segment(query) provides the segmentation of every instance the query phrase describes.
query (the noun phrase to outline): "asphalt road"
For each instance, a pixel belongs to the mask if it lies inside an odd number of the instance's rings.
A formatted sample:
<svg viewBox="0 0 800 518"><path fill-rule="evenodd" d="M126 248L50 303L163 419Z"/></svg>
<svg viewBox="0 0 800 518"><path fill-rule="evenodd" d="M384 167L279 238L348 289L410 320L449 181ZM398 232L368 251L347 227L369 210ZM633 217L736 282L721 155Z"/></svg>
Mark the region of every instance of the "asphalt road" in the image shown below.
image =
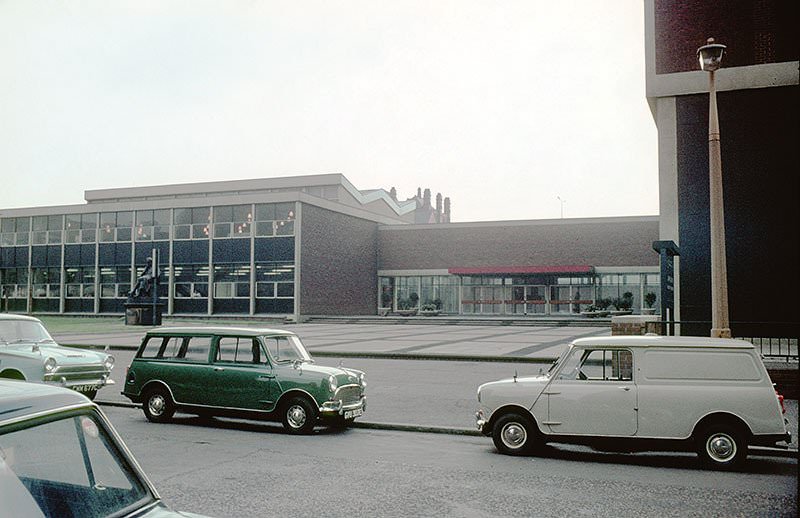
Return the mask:
<svg viewBox="0 0 800 518"><path fill-rule="evenodd" d="M367 412L359 421L384 424L395 424L475 430L474 413L477 407L476 390L481 383L511 377L517 372L520 376L537 373L540 367L546 369L548 364L414 360L400 360L348 358L341 360L344 365L365 371L367 375L367 389L368 405ZM114 350L117 366L111 373L116 385L100 389L97 399L101 402L131 403L121 393L126 369L134 355L134 350ZM786 402L793 440L792 447L797 449L797 400ZM338 365L340 358L320 357L315 360L322 365Z"/></svg>
<svg viewBox="0 0 800 518"><path fill-rule="evenodd" d="M174 508L218 517L261 516L325 517L428 516L479 517L502 516L585 516L644 517L695 516L712 517L797 516L797 459L752 456L742 473L708 472L698 468L694 454L606 454L579 447L548 448L542 456L519 458L497 455L489 438L362 429L334 432L322 430L309 437L284 435L281 425L217 419L206 421L191 417L178 418L174 423L160 425L147 422L139 410L105 407L105 411L167 503Z"/></svg>
<svg viewBox="0 0 800 518"><path fill-rule="evenodd" d="M326 357L315 359L318 364L336 366L341 361L345 366L363 370L367 373L368 408L363 421L475 429L474 413L477 407L476 392L478 385L485 382L513 376L516 369L520 375L537 373L540 365L527 363L519 364L484 362L420 361L408 360L387 360L352 358L342 359ZM98 401L131 402L120 394L124 383L125 370L134 355L134 351L114 351L118 366L111 372L115 385L101 389L97 396Z"/></svg>

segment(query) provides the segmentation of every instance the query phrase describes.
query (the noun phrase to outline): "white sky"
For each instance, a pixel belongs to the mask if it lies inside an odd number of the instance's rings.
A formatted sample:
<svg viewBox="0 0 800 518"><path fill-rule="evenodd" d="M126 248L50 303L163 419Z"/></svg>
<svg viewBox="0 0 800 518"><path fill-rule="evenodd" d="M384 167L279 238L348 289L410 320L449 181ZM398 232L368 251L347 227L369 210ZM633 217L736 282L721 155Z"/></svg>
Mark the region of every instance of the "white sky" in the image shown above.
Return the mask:
<svg viewBox="0 0 800 518"><path fill-rule="evenodd" d="M558 218L563 204L564 217L658 214L656 129L645 99L643 0L515 0L215 1L0 0L0 171L4 193L0 208L83 203L83 190L105 188L341 172L359 189L396 187L401 200L414 195L418 186L451 198L454 221Z"/></svg>

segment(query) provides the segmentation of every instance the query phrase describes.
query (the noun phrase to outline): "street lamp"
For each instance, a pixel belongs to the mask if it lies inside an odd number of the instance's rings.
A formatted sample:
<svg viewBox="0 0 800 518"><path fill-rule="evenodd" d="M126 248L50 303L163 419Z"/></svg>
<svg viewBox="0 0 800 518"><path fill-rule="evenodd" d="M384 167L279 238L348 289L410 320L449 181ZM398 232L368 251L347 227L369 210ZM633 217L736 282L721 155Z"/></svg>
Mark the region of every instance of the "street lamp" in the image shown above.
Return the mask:
<svg viewBox="0 0 800 518"><path fill-rule="evenodd" d="M714 43L714 38L708 38L707 44L697 50L701 70L709 72L709 166L710 212L711 268L712 325L711 337L731 338L729 321L725 236L720 138L715 83L715 71L719 69L726 46Z"/></svg>

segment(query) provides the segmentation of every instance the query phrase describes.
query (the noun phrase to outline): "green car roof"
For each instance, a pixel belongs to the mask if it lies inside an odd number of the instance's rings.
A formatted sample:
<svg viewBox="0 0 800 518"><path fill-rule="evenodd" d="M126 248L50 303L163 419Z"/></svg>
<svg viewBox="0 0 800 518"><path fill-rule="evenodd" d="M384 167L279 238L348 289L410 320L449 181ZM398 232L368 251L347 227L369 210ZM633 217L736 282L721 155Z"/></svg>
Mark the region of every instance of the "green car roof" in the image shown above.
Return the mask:
<svg viewBox="0 0 800 518"><path fill-rule="evenodd" d="M225 335L248 336L277 335L292 335L296 334L290 331L266 328L238 327L216 326L191 326L187 327L161 327L153 329L147 332L147 336L173 336L196 335Z"/></svg>

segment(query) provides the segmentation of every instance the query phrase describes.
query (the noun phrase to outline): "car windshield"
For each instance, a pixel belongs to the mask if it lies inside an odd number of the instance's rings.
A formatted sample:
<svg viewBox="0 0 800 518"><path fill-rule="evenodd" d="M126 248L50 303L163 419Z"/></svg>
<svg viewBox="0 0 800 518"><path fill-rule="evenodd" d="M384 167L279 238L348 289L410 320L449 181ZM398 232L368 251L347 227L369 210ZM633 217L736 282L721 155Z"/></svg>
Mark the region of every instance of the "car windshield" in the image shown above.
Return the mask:
<svg viewBox="0 0 800 518"><path fill-rule="evenodd" d="M2 508L13 509L16 516L57 517L65 516L106 517L126 515L154 501L154 496L122 455L118 446L95 415L87 413L20 429L0 435L0 493L3 497Z"/></svg>
<svg viewBox="0 0 800 518"><path fill-rule="evenodd" d="M298 360L308 362L312 362L311 357L298 337L293 335L286 336L266 336L262 337L271 358L277 363L286 363Z"/></svg>
<svg viewBox="0 0 800 518"><path fill-rule="evenodd" d="M52 338L44 327L40 322L32 320L0 320L0 344L4 343L8 344L17 343L30 343L53 342Z"/></svg>
<svg viewBox="0 0 800 518"><path fill-rule="evenodd" d="M556 369L561 363L568 354L571 348L567 347L562 352L560 356L552 363L548 370L545 374L545 376L550 377Z"/></svg>

